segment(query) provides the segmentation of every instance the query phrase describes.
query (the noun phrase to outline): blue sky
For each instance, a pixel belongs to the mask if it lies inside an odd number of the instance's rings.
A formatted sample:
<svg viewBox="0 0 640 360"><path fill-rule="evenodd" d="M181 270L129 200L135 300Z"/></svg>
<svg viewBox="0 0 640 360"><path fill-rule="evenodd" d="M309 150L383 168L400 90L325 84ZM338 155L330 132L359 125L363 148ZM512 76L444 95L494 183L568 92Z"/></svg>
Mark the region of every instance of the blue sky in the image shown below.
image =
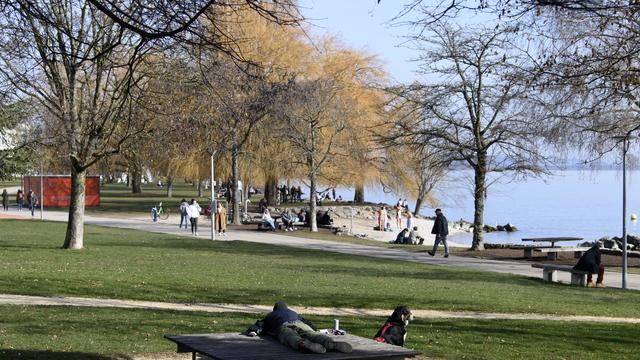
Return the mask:
<svg viewBox="0 0 640 360"><path fill-rule="evenodd" d="M404 27L393 26L388 22L403 9L404 0L387 0L377 4L377 0L302 0L299 2L303 13L312 22L311 31L316 34L330 33L337 36L348 46L357 49L366 51L367 53L376 54L384 65L391 78L397 81L408 82L416 78L414 72L418 66L409 60L418 56L417 52L400 45L404 41L402 37L408 33L408 29Z"/></svg>

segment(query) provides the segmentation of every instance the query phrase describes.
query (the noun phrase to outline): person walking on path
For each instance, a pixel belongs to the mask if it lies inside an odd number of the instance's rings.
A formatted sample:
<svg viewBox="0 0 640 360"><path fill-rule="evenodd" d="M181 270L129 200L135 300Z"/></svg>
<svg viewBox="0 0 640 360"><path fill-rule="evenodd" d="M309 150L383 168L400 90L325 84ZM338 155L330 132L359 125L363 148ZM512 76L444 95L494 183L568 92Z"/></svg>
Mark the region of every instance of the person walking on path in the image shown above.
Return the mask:
<svg viewBox="0 0 640 360"><path fill-rule="evenodd" d="M218 202L217 207L215 214L215 225L218 232L218 235L222 236L226 236L226 220L227 214L226 209L223 205L222 202Z"/></svg>
<svg viewBox="0 0 640 360"><path fill-rule="evenodd" d="M26 197L27 201L27 204L30 211L32 208L32 198L34 194L32 190L33 189L29 189L29 190Z"/></svg>
<svg viewBox="0 0 640 360"><path fill-rule="evenodd" d="M201 208L195 199L191 199L191 203L188 208L188 215L190 220L191 226L191 231L192 235L198 236L198 220L200 215L201 209Z"/></svg>
<svg viewBox="0 0 640 360"><path fill-rule="evenodd" d="M324 353L328 350L332 350L344 353L352 353L352 346L348 342L336 341L330 337L322 334L317 331L314 324L298 315L295 311L289 309L285 302L279 301L275 303L272 311L263 319L258 321L244 332L247 336L256 336L265 333L276 337L281 344L286 345L295 350L303 352L320 353Z"/></svg>
<svg viewBox="0 0 640 360"><path fill-rule="evenodd" d="M435 209L436 217L431 233L436 235L432 251L428 252L430 256L434 256L441 241L444 245L445 252L444 256L446 259L449 255L449 250L447 241L448 229L448 223L446 218L442 213L441 209Z"/></svg>
<svg viewBox="0 0 640 360"><path fill-rule="evenodd" d="M2 199L3 209L4 211L8 211L8 207L9 197L8 193L6 189L4 189L2 193Z"/></svg>
<svg viewBox="0 0 640 360"><path fill-rule="evenodd" d="M22 210L24 203L24 192L20 189L19 189L16 196L16 201L18 209L18 211L22 211Z"/></svg>
<svg viewBox="0 0 640 360"><path fill-rule="evenodd" d="M32 193L30 203L30 208L32 219L34 216L34 214L36 209L38 205L38 198L36 194L34 193Z"/></svg>
<svg viewBox="0 0 640 360"><path fill-rule="evenodd" d="M189 205L189 203L183 198L179 206L181 217L180 222L179 229L181 229L184 223L184 228L186 229L188 228L189 220L188 212L187 212Z"/></svg>
<svg viewBox="0 0 640 360"><path fill-rule="evenodd" d="M588 271L587 280L587 287L594 288L592 287L604 288L603 280L604 274L604 266L601 262L601 258L600 249L599 243L596 242L594 246L583 254L577 263L573 268L574 270ZM596 284L593 283L592 278L594 273L597 273L597 277Z"/></svg>

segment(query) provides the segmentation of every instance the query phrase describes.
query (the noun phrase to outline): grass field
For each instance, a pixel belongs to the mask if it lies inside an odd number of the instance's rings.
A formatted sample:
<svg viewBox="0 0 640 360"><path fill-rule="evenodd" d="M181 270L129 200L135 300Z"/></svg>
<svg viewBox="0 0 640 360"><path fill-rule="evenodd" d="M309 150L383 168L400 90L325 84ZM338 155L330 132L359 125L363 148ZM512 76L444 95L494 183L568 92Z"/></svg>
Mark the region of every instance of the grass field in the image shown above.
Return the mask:
<svg viewBox="0 0 640 360"><path fill-rule="evenodd" d="M626 316L640 317L640 292L615 289L587 289L547 283L532 278L355 256L234 241L216 242L200 239L92 226L86 226L85 250L67 251L59 249L63 241L65 225L60 223L12 220L0 220L0 259L0 288L7 293L41 295L64 295L161 301L264 304L271 304L280 299L299 306L332 306L374 308L394 308L401 301L415 308L427 309L502 312Z"/></svg>
<svg viewBox="0 0 640 360"><path fill-rule="evenodd" d="M217 314L121 309L47 307L0 306L0 359L36 359L40 360L61 359L74 360L95 359L99 360L132 358L134 354L144 354L175 351L175 344L162 338L166 334L184 334L218 332L241 332L261 316L253 314L227 313ZM637 359L637 349L640 343L633 334L637 325L528 321L451 320L423 318L412 322L409 327L406 346L416 349L431 358L456 359ZM351 333L365 337L372 337L385 318L362 318L346 317L340 319L341 327ZM331 327L333 317L305 316L321 328Z"/></svg>
<svg viewBox="0 0 640 360"><path fill-rule="evenodd" d="M286 300L292 307L313 306L335 306L391 309L402 302L418 309L463 310L501 312L570 314L640 317L640 292L611 289L576 288L523 277L337 254L232 241L223 242L92 226L86 226L85 250L79 251L60 250L66 224L21 220L0 220L0 288L3 293L46 295L58 295L188 302L222 302L271 305L277 300ZM165 334L242 331L259 316L252 314L210 314L191 312L2 305L0 311L0 359L130 359L133 355L175 351L174 344L162 338ZM634 335L638 325L508 320L433 319L423 318L411 323L407 344L432 358L451 359L635 359L639 342ZM340 319L343 328L356 335L371 337L385 319L376 317ZM334 316L307 316L321 327L329 327Z"/></svg>

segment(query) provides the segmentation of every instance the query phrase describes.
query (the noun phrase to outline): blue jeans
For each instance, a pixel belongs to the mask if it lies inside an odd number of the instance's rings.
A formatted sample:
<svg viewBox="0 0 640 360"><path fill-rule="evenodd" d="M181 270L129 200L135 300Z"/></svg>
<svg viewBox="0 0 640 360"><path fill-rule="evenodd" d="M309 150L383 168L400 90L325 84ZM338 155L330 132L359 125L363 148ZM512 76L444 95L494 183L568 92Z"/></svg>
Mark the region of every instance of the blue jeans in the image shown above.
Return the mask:
<svg viewBox="0 0 640 360"><path fill-rule="evenodd" d="M183 222L184 224L184 228L187 229L188 227L189 222L188 218L189 219L186 211L183 211L181 214L181 218L179 228L182 228Z"/></svg>
<svg viewBox="0 0 640 360"><path fill-rule="evenodd" d="M273 230L277 229L276 228L274 221L275 220L264 220L265 224L268 224L271 228Z"/></svg>
<svg viewBox="0 0 640 360"><path fill-rule="evenodd" d="M444 246L445 250L445 255L447 255L449 254L449 250L447 242L447 235L442 235L436 234L436 236L432 252L434 253L436 252L440 242L442 242Z"/></svg>

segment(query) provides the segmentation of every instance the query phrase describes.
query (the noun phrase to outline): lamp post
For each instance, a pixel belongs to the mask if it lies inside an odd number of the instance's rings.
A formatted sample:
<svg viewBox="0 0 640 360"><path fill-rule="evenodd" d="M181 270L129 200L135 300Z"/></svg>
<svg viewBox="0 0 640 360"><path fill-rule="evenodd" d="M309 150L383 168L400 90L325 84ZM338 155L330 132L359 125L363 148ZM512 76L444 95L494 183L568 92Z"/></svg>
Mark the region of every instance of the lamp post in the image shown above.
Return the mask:
<svg viewBox="0 0 640 360"><path fill-rule="evenodd" d="M43 186L44 188L43 177L43 163L41 160L40 177L40 220L44 222L44 206L43 208L44 199L43 195L44 193Z"/></svg>
<svg viewBox="0 0 640 360"><path fill-rule="evenodd" d="M627 242L626 221L627 223L626 214L626 155L629 149L629 140L635 138L627 133L626 135L618 136L614 136L613 139L620 141L622 141L623 146L622 149L622 163L623 181L622 204L622 220L623 218L622 227L623 254L622 263L622 288L626 290L627 284Z"/></svg>
<svg viewBox="0 0 640 360"><path fill-rule="evenodd" d="M210 209L211 229L210 238L212 241L215 240L215 215L216 211L215 202L215 192L214 161L214 157L216 153L216 150L213 150L209 152L210 154L210 170L211 196ZM222 218L221 221L225 221Z"/></svg>

